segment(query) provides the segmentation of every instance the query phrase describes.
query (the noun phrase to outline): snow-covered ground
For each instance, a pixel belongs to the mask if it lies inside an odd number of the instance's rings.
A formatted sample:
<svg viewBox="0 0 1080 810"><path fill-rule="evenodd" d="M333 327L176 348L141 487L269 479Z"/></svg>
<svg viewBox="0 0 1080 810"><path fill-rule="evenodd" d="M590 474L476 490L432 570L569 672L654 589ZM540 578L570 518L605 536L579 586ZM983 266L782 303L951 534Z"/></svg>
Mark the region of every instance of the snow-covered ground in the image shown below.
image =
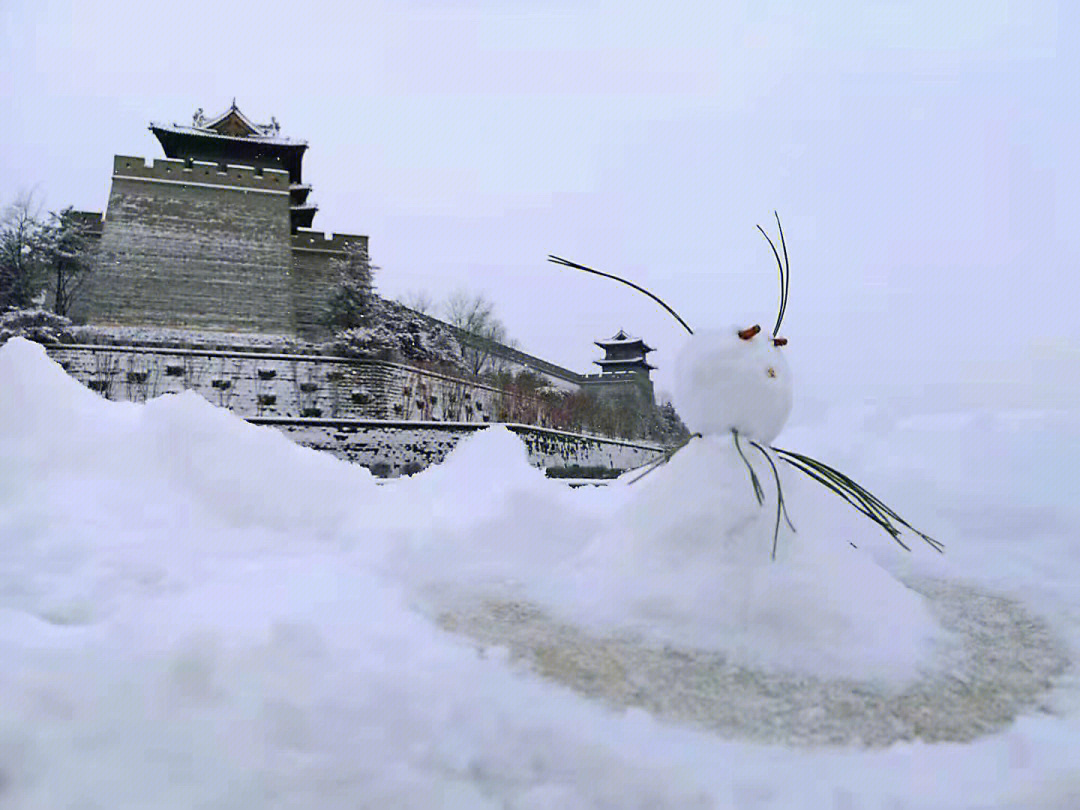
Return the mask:
<svg viewBox="0 0 1080 810"><path fill-rule="evenodd" d="M378 488L367 471L296 446L272 429L253 427L189 394L135 404L106 402L68 378L37 346L16 339L0 349L0 808L692 807L697 808L1067 808L1080 806L1080 681L1071 663L1046 695L1005 728L969 742L900 742L885 747L766 745L590 695L465 632L450 632L455 608L464 615L489 601L532 605L594 639L626 633L641 644L719 650L760 671L899 683L934 669L940 629L899 579L955 580L1011 600L1045 622L1070 660L1080 660L1080 494L1073 466L1080 455L1080 411L895 413L885 406L844 405L785 429L776 442L844 469L948 547L944 559L917 541L909 554L818 487L784 476L795 535L783 531L776 564L740 545L745 565L737 571L706 542L708 521L730 521L737 490L752 500L739 532L757 523L771 542L769 502L759 510L726 449L702 441L635 486L568 488L530 468L515 437L495 427L465 443L441 466ZM771 492L771 473L757 460L762 483Z"/></svg>

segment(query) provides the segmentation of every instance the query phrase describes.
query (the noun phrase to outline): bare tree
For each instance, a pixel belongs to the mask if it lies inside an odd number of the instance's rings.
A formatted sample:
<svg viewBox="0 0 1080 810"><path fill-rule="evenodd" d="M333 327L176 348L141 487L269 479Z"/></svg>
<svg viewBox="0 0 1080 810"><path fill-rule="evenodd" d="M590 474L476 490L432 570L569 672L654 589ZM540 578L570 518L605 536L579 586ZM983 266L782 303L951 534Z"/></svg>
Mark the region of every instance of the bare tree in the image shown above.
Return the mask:
<svg viewBox="0 0 1080 810"><path fill-rule="evenodd" d="M482 295L459 290L450 296L445 305L445 320L465 334L461 340L463 357L467 369L474 375L497 370L498 363L494 354L498 344L509 345L506 328L494 311L494 304Z"/></svg>
<svg viewBox="0 0 1080 810"><path fill-rule="evenodd" d="M426 291L420 290L413 290L405 293L397 299L400 304L418 313L428 315L432 314L436 309L436 302Z"/></svg>
<svg viewBox="0 0 1080 810"><path fill-rule="evenodd" d="M38 287L37 246L42 227L38 207L31 192L26 192L18 195L12 204L7 207L0 216L0 310L31 307Z"/></svg>

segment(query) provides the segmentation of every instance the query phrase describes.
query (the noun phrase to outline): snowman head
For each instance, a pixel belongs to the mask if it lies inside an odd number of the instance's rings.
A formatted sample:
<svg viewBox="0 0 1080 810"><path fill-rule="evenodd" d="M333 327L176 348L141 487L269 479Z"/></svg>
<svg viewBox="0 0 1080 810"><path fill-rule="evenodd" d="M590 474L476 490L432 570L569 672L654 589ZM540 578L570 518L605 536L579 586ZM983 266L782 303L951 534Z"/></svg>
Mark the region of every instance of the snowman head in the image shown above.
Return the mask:
<svg viewBox="0 0 1080 810"><path fill-rule="evenodd" d="M677 357L674 399L675 407L690 431L705 435L730 434L734 429L741 435L763 444L772 443L785 423L792 407L792 390L790 372L780 344L774 339L762 334L758 325L746 329L706 330L693 334Z"/></svg>
<svg viewBox="0 0 1080 810"><path fill-rule="evenodd" d="M759 325L693 334L676 361L675 406L686 424L692 431L705 435L726 434L734 431L760 443L769 444L776 438L789 416L792 404L792 390L790 373L782 348L788 341L778 335L786 308L789 273L785 241L778 214L777 221L783 254L783 262L775 244L759 224L759 229L770 245L778 264L780 280L780 304L772 336L763 336Z"/></svg>
<svg viewBox="0 0 1080 810"><path fill-rule="evenodd" d="M783 256L761 225L757 226L771 247L779 269L780 283L780 304L772 336L761 335L761 325L695 333L675 311L656 295L621 277L595 270L555 256L549 256L550 261L622 282L655 300L677 320L691 336L676 362L675 406L688 428L703 435L737 433L767 445L778 435L789 415L792 403L790 372L781 350L788 341L778 334L786 309L789 273L786 243L778 216L775 212Z"/></svg>

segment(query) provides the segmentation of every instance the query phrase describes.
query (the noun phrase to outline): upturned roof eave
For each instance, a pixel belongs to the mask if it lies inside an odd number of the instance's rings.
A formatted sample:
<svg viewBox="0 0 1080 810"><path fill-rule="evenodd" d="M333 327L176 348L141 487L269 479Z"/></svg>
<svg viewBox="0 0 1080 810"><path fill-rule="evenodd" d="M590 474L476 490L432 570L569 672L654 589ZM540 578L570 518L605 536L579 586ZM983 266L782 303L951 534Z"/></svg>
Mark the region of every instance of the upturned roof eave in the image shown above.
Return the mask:
<svg viewBox="0 0 1080 810"><path fill-rule="evenodd" d="M306 140L262 135L240 136L231 136L212 131L208 131L202 128L193 127L176 124L164 124L156 122L151 122L148 128L156 134L160 132L195 137L207 138L242 143L256 143L303 150L307 148L308 144Z"/></svg>
<svg viewBox="0 0 1080 810"><path fill-rule="evenodd" d="M594 341L594 344L601 348L625 346L630 346L640 344L644 352L656 351L653 347L648 346L644 341L639 338L635 338L630 340L623 340L615 341L611 340L605 341Z"/></svg>
<svg viewBox="0 0 1080 810"><path fill-rule="evenodd" d="M609 360L594 360L593 363L602 367L609 366L634 366L643 367L651 369L655 369L657 367L647 362L644 358L625 358L627 359Z"/></svg>

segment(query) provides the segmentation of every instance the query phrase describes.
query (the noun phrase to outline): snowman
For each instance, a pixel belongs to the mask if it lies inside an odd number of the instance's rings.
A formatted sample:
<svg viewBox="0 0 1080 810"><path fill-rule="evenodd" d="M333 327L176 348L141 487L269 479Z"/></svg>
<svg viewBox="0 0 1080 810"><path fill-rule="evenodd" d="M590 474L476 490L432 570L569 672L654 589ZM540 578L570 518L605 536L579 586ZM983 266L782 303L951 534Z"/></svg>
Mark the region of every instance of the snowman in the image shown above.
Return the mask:
<svg viewBox="0 0 1080 810"><path fill-rule="evenodd" d="M757 226L771 248L779 269L780 303L772 334L763 334L761 325L695 332L668 304L647 290L623 278L580 265L556 256L548 256L552 262L622 282L656 301L680 323L691 337L676 360L675 407L692 433L691 440L646 467L632 483L671 461L679 451L686 452L705 443L740 461L744 477L748 474L751 488L759 507L767 500L757 471L747 454L759 456L775 480L775 517L772 541L772 559L776 556L781 519L794 531L786 513L779 470L780 463L793 468L840 496L844 501L882 528L904 549L911 550L901 537L900 525L916 534L939 553L944 546L911 526L885 504L846 475L811 457L771 446L789 417L793 399L790 371L783 353L788 340L779 334L787 304L790 273L786 244L779 216L775 214L780 238L781 251L761 226Z"/></svg>
<svg viewBox="0 0 1080 810"><path fill-rule="evenodd" d="M833 542L851 527L838 532L821 516L836 510L807 481L823 485L906 547L898 526L916 531L878 499L842 473L810 457L772 446L792 408L791 375L784 355L786 340L779 333L787 298L787 267L765 230L780 269L781 306L771 334L758 325L694 332L665 302L631 282L553 256L551 261L621 281L659 302L691 335L676 362L675 405L693 436L632 479L636 486L620 514L566 569L544 601L571 607L565 618L608 631L642 633L666 644L721 650L744 663L835 675L857 670L878 675L912 674L911 663L923 660L939 629L920 597L847 542ZM793 468L806 477L788 481L806 512L807 532L798 534L787 513L780 469ZM915 532L937 550L943 547L931 538ZM785 525L789 542L778 543Z"/></svg>

